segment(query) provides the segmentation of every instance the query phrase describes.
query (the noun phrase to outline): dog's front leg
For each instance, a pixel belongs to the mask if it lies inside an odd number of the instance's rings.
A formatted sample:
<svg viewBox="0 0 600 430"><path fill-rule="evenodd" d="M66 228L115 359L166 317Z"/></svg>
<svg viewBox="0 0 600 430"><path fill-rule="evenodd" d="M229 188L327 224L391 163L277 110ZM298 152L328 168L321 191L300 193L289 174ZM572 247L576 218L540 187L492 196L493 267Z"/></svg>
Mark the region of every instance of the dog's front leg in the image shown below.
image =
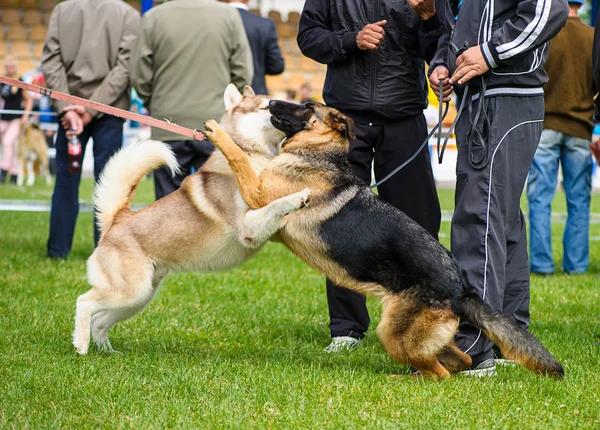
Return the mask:
<svg viewBox="0 0 600 430"><path fill-rule="evenodd" d="M299 192L275 200L263 208L255 210L248 210L244 216L239 231L239 238L242 244L251 248L258 248L268 241L277 231L285 226L287 215L309 204L311 193L310 189L307 188Z"/></svg>
<svg viewBox="0 0 600 430"><path fill-rule="evenodd" d="M246 154L232 140L225 131L222 130L217 122L213 120L210 120L205 123L205 134L214 145L221 151L228 161L233 172L244 201L253 209L259 209L267 205L261 187L261 182L251 165Z"/></svg>

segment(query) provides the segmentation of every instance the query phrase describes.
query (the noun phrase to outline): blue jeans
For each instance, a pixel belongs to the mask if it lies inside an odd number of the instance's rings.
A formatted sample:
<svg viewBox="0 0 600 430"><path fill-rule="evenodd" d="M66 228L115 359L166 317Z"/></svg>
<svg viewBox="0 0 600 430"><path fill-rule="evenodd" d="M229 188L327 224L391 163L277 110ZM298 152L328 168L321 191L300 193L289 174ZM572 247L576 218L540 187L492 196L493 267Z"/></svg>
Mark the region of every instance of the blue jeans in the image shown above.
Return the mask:
<svg viewBox="0 0 600 430"><path fill-rule="evenodd" d="M79 199L78 195L81 173L70 173L68 167L67 139L64 128L60 125L56 140L56 180L52 198L50 220L50 231L47 246L47 256L55 258L66 258L71 250L76 222L79 209ZM121 148L123 137L123 122L120 118L109 115L105 115L90 122L79 136L84 153L88 141L91 136L94 142L93 148L94 160L94 175L97 182L102 171L109 158ZM94 233L95 245L99 241L100 234L95 219L94 226Z"/></svg>
<svg viewBox="0 0 600 430"><path fill-rule="evenodd" d="M582 273L587 271L589 263L589 226L591 191L592 159L589 147L591 142L585 139L574 137L554 130L544 129L529 174L527 186L527 194L529 205L530 235L530 266L532 272L549 274L554 272L554 265L552 257L551 230L551 204L556 190L559 161L562 168L563 182L566 195L568 216L563 238L563 270L568 273Z"/></svg>

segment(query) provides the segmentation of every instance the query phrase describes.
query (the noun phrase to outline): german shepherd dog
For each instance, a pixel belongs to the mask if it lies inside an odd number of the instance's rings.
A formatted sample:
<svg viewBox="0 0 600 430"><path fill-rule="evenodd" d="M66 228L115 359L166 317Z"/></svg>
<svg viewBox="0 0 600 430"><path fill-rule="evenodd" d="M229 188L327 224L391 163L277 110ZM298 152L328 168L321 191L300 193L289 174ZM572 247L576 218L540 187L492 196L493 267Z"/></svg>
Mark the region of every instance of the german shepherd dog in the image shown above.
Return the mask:
<svg viewBox="0 0 600 430"><path fill-rule="evenodd" d="M424 229L399 210L380 199L353 175L348 160L349 139L354 138L352 121L334 109L318 103L302 105L278 101L270 101L273 125L288 135L281 151L258 176L252 168L246 156L213 120L205 124L208 138L221 150L231 164L243 197L250 207L258 209L280 198L308 187L312 193L310 206L289 215L286 225L277 233L287 247L307 263L339 285L364 294L378 297L383 303L382 319L377 329L377 335L390 356L399 362L413 366L425 377L445 378L470 366L471 358L457 348L454 339L460 318L466 319L498 345L506 358L516 361L530 370L554 377L561 377L564 373L562 366L541 344L537 339L506 316L487 305L467 283L452 255Z"/></svg>
<svg viewBox="0 0 600 430"><path fill-rule="evenodd" d="M88 281L93 287L77 299L73 344L79 354L86 354L90 343L90 332L99 349L109 352L113 350L108 338L108 330L118 322L131 317L143 309L153 298L163 277L170 271L217 271L235 266L250 258L284 223L287 214L300 208L309 200L310 190L303 190L278 200L257 211L251 211L241 197L232 172L226 160L220 152L215 150L199 171L184 180L180 189L135 213L130 210L131 201L140 180L157 167L166 164L174 171L178 168L175 158L168 146L161 142L148 141L126 147L112 158L105 168L95 192L94 203L97 211L101 237L97 247L87 262ZM250 87L245 87L244 96L231 84L225 92L225 112L220 125L231 134L247 156L250 166L259 174L278 150L285 134L271 126L267 97L256 96ZM248 235L252 237L252 248L246 246L244 238Z"/></svg>

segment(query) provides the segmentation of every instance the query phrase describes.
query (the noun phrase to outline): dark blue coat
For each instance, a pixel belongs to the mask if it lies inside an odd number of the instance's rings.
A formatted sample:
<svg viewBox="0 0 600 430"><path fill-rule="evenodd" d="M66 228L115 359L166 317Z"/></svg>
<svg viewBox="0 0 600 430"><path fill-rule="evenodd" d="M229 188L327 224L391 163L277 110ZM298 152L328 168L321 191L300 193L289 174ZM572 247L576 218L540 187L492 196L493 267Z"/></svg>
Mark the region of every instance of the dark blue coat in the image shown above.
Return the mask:
<svg viewBox="0 0 600 430"><path fill-rule="evenodd" d="M243 9L239 9L253 55L254 74L252 86L256 94L268 94L265 82L265 75L274 75L281 74L284 70L284 61L278 43L277 33L274 22L270 19L261 17Z"/></svg>

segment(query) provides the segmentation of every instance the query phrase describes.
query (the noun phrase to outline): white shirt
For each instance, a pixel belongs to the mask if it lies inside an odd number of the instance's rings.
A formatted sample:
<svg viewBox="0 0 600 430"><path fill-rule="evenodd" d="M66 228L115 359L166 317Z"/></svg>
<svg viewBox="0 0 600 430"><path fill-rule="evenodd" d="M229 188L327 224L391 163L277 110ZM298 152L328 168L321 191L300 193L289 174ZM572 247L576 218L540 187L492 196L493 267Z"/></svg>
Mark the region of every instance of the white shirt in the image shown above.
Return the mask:
<svg viewBox="0 0 600 430"><path fill-rule="evenodd" d="M228 4L239 9L243 9L249 11L249 8L247 4L239 2L231 2Z"/></svg>

